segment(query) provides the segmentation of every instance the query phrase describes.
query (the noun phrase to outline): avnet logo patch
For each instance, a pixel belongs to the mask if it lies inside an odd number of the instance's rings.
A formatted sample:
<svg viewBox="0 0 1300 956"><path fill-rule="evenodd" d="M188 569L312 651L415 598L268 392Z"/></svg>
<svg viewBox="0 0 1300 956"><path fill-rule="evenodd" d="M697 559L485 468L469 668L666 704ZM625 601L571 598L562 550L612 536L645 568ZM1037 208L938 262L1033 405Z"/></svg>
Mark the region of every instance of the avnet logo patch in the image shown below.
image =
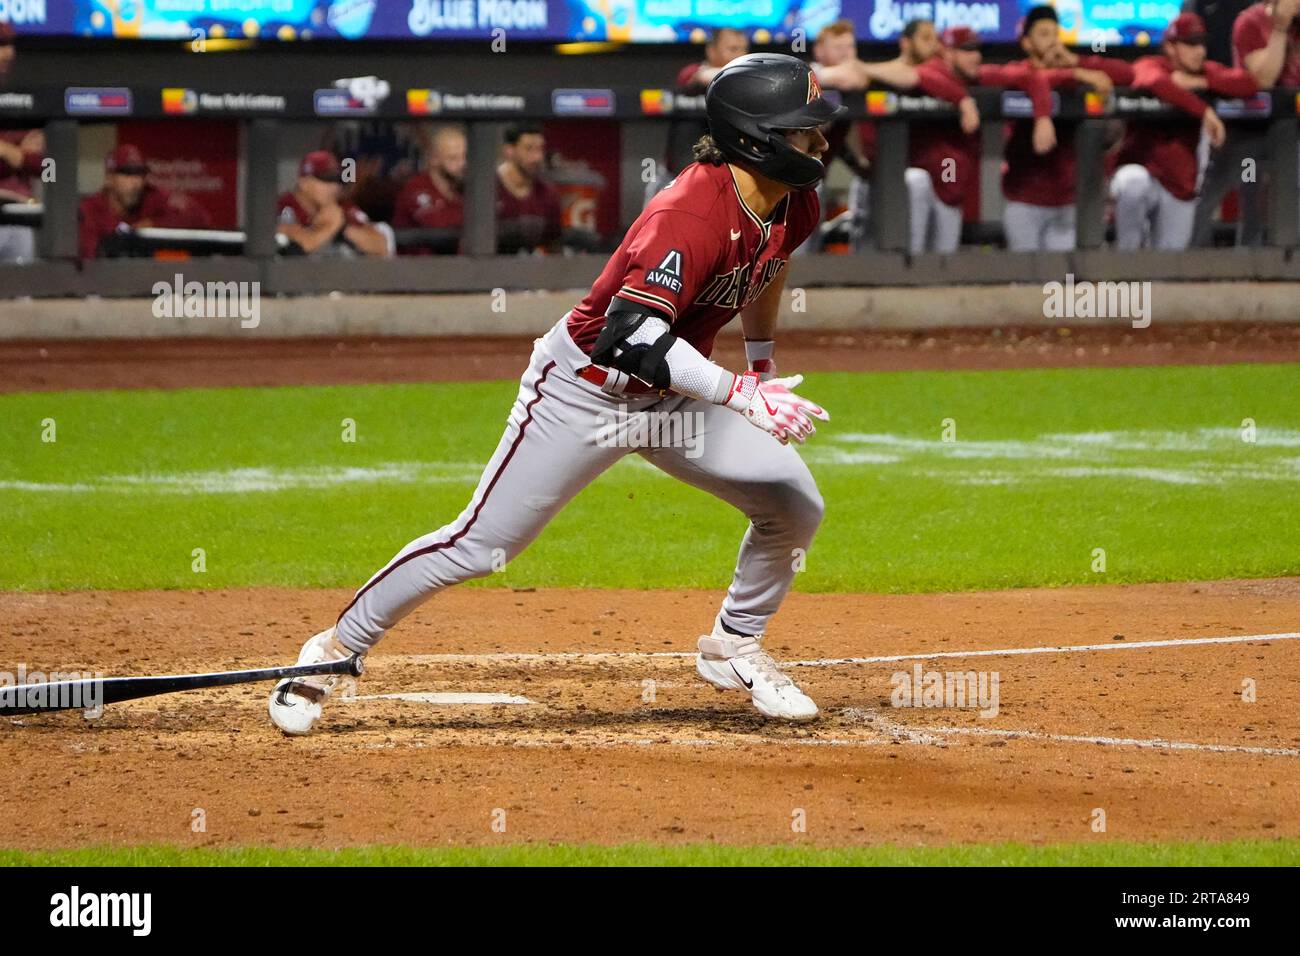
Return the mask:
<svg viewBox="0 0 1300 956"><path fill-rule="evenodd" d="M68 893L57 893L51 897L50 925L57 928L130 928L135 937L149 936L151 930L152 895L148 893L82 893L75 884Z"/></svg>

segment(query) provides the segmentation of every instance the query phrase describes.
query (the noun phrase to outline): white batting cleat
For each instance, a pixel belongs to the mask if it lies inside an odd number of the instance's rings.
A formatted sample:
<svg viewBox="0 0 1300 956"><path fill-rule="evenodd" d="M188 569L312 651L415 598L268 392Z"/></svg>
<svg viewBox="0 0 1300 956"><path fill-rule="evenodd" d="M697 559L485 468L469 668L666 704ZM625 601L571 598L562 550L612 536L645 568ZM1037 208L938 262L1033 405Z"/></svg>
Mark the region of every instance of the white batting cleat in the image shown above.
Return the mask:
<svg viewBox="0 0 1300 956"><path fill-rule="evenodd" d="M268 709L272 723L287 735L304 735L309 733L322 714L323 703L341 680L341 674L285 679L278 683L269 698ZM350 658L353 653L338 642L335 629L332 627L310 639L302 648L297 664L321 663Z"/></svg>
<svg viewBox="0 0 1300 956"><path fill-rule="evenodd" d="M815 719L819 712L817 706L793 681L761 647L761 636L743 637L727 633L715 625L714 633L699 638L696 667L700 677L720 690L738 690L749 694L756 709L766 716L793 721L807 721Z"/></svg>

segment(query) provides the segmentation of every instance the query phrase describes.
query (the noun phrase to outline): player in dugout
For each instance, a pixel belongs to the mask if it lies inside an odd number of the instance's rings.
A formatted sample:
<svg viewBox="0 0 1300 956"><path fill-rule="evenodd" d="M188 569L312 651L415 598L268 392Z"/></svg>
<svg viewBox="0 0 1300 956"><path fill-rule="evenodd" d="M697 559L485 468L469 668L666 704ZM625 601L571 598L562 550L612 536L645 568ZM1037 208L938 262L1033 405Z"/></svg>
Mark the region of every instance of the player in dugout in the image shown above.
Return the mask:
<svg viewBox="0 0 1300 956"><path fill-rule="evenodd" d="M467 145L464 130L455 124L438 127L430 138L428 159L424 169L406 181L396 198L393 225L396 229L435 230L446 234L446 239L433 244L418 244L412 248L403 247L403 252L417 254L459 252L459 240L464 224L464 179L467 162Z"/></svg>
<svg viewBox="0 0 1300 956"><path fill-rule="evenodd" d="M1129 123L1124 140L1112 158L1111 195L1115 203L1116 246L1124 251L1149 246L1163 250L1187 249L1193 235L1198 175L1198 147L1203 134L1214 150L1224 145L1225 127L1213 108L1195 93L1205 91L1229 97L1249 97L1257 91L1256 81L1247 70L1230 68L1206 59L1206 27L1199 15L1183 13L1170 22L1163 35L1160 52L1135 61L1133 88L1151 93L1183 112L1190 119L1172 122Z"/></svg>
<svg viewBox="0 0 1300 956"><path fill-rule="evenodd" d="M1060 124L1056 146L1045 154L1034 147L1034 121L1014 120L1009 121L1002 189L1006 200L1003 224L1009 251L1070 251L1076 246L1076 154L1073 124ZM1044 71L1051 88L1072 89L1085 85L1107 99L1114 86L1131 86L1134 76L1132 67L1122 60L1098 55L1081 56L1067 49L1061 41L1057 12L1050 6L1035 6L1027 12L1020 28L1020 45L1027 57L1019 63Z"/></svg>
<svg viewBox="0 0 1300 956"><path fill-rule="evenodd" d="M382 257L391 255L395 248L391 230L373 223L358 207L342 198L342 169L338 158L326 150L311 151L303 157L294 190L281 195L278 201L278 232L290 241L295 252L308 255L332 255L350 257L358 255Z"/></svg>
<svg viewBox="0 0 1300 956"><path fill-rule="evenodd" d="M117 242L131 230L148 227L194 229L210 229L211 221L207 210L186 193L169 190L148 181L148 165L140 149L132 144L120 144L106 155L104 185L100 191L82 198L79 209L78 251L81 259L121 254L124 247Z"/></svg>
<svg viewBox="0 0 1300 956"><path fill-rule="evenodd" d="M909 24L900 40L900 57L880 64L852 63L834 73L839 81L858 89L873 81L908 90L917 89L958 107L957 123L918 123L910 126L908 161L905 177L910 206L909 247L913 255L928 251L947 253L955 252L960 242L964 206L970 193L979 187L979 113L969 88L976 86L1006 87L1027 92L1033 109L1031 144L1038 156L1050 152L1057 143L1047 76L1024 63L984 64L979 34L967 26L950 27L940 38L930 20L917 20Z"/></svg>
<svg viewBox="0 0 1300 956"><path fill-rule="evenodd" d="M0 129L0 203L33 203L33 183L43 170L45 143L43 129L20 127ZM24 263L35 259L35 232L29 225L15 224L0 224L0 263ZM0 21L0 90L9 84L16 65L15 31L9 23Z"/></svg>

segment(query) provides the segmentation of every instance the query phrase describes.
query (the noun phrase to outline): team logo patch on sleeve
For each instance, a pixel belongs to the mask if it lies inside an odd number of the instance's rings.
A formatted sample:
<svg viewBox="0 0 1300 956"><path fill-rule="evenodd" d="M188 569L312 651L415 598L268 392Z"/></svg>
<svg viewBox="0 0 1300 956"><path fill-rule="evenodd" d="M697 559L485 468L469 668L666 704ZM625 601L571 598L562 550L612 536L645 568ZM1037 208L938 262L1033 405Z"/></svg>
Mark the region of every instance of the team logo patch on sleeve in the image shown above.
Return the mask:
<svg viewBox="0 0 1300 956"><path fill-rule="evenodd" d="M657 267L647 272L645 279L647 284L656 285L666 288L675 293L680 293L682 289L682 256L680 251L672 249L665 256Z"/></svg>

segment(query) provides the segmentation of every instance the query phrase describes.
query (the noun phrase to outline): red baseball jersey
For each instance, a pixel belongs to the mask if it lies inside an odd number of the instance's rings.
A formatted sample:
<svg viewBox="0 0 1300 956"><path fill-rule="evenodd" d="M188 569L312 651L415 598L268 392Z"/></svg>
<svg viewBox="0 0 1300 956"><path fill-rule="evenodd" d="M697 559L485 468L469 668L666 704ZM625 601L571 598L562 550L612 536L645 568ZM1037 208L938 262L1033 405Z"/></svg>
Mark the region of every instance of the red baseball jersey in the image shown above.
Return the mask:
<svg viewBox="0 0 1300 956"><path fill-rule="evenodd" d="M31 183L42 171L43 155L39 152L23 149L21 162L12 166L6 159L0 158L0 189L26 197L32 197ZM27 129L14 129L12 130L0 130L0 140L18 148L31 131Z"/></svg>
<svg viewBox="0 0 1300 956"><path fill-rule="evenodd" d="M936 197L948 206L962 206L968 191L977 188L980 142L978 133L966 135L956 120L912 124L910 132L908 165L926 170L930 175ZM935 97L956 104L970 94L969 85L1015 88L1029 93L1035 116L1050 116L1051 101L1049 85L1043 71L1036 70L1024 63L982 66L973 85L957 74L939 57L934 57L917 68L922 90Z"/></svg>
<svg viewBox="0 0 1300 956"><path fill-rule="evenodd" d="M278 223L286 225L297 225L309 227L315 218L292 192L285 192L279 198L277 204ZM370 221L368 216L358 207L348 202L341 202L340 205L344 214L345 226L358 225L368 225Z"/></svg>
<svg viewBox="0 0 1300 956"><path fill-rule="evenodd" d="M1074 123L1057 123L1057 146L1045 155L1035 154L1032 144L1033 123L1027 119L1008 122L1003 187L1005 199L1039 206L1056 207L1072 204L1075 200L1076 174ZM1084 56L1079 58L1078 67L1105 72L1116 86L1129 86L1133 79L1133 68L1124 61L1100 56ZM1046 77L1051 88L1072 88L1078 84L1071 69L1045 69Z"/></svg>
<svg viewBox="0 0 1300 956"><path fill-rule="evenodd" d="M94 258L103 239L113 234L119 225L201 229L211 228L210 217L204 208L184 193L174 192L146 183L134 210L119 212L105 190L84 197L79 204L79 256L83 259Z"/></svg>
<svg viewBox="0 0 1300 956"><path fill-rule="evenodd" d="M1273 28L1272 17L1265 3L1257 3L1243 10L1234 21L1232 40L1235 66L1244 68L1245 55L1266 47ZM1300 16L1291 22L1287 40L1286 57L1275 85L1279 87L1300 87Z"/></svg>
<svg viewBox="0 0 1300 956"><path fill-rule="evenodd" d="M1123 164L1144 165L1162 186L1178 200L1195 199L1198 168L1197 152L1200 136L1199 120L1207 108L1206 101L1172 81L1173 63L1162 54L1143 57L1134 63L1134 88L1150 92L1190 115L1186 121L1129 123L1122 143L1108 164L1111 171ZM1241 97L1254 95L1257 85L1248 70L1227 68L1217 62L1206 60L1204 72L1210 92L1226 96Z"/></svg>
<svg viewBox="0 0 1300 956"><path fill-rule="evenodd" d="M744 203L730 165L691 164L646 205L584 299L569 315L568 330L575 343L588 355L605 323L606 310L615 295L650 307L671 321L673 332L707 357L711 354L716 334L779 275L791 254L811 233L819 219L819 203L814 191L794 191L781 200L765 221Z"/></svg>
<svg viewBox="0 0 1300 956"><path fill-rule="evenodd" d="M464 221L464 198L458 194L448 198L435 184L427 172L421 172L408 179L401 189L395 202L392 226L399 228L461 229Z"/></svg>
<svg viewBox="0 0 1300 956"><path fill-rule="evenodd" d="M521 198L508 190L498 175L496 197L496 219L500 251L515 252L516 246L528 249L543 247L562 235L562 212L559 194L554 186L542 179L534 179L529 193ZM504 241L508 248L501 248Z"/></svg>

